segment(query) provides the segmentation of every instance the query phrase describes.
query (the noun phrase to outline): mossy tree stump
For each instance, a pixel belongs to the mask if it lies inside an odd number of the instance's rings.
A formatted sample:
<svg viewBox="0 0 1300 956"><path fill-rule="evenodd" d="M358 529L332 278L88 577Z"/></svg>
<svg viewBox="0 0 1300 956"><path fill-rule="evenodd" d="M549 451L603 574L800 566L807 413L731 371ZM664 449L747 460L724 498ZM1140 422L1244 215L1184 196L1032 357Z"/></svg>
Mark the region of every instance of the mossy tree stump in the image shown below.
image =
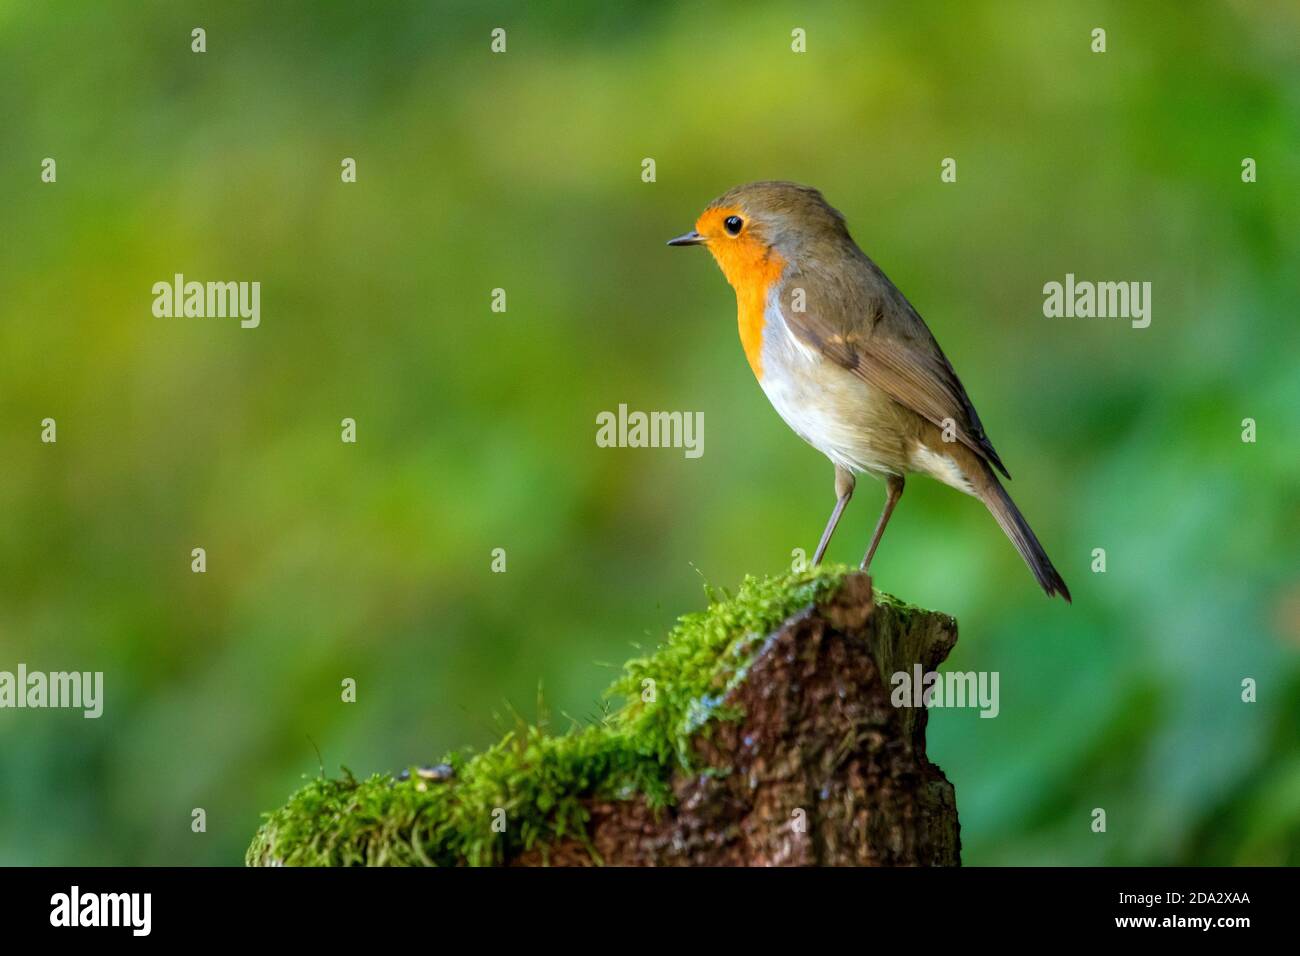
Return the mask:
<svg viewBox="0 0 1300 956"><path fill-rule="evenodd" d="M961 846L953 787L925 753L926 710L892 705L890 675L937 670L957 640L954 619L873 594L869 577L840 568L823 568L778 579L748 579L737 594L683 620L656 653L629 663L611 692L627 701L604 722L557 737L529 727L470 760L450 755L451 779L394 781L391 777L313 781L263 825L248 853L251 864L768 865L957 865Z"/></svg>

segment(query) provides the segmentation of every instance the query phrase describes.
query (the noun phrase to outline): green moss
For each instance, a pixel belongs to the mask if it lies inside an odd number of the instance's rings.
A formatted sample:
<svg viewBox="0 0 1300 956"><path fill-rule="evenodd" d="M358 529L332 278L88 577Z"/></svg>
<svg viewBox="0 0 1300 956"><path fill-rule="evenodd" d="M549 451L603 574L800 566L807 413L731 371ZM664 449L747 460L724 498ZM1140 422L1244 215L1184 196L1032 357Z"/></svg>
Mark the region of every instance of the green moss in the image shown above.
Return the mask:
<svg viewBox="0 0 1300 956"><path fill-rule="evenodd" d="M747 576L734 596L705 588L711 602L705 610L682 617L656 652L629 662L605 696L623 702L599 722L556 736L543 726L522 726L485 752L467 758L454 754L445 759L456 771L449 781L395 780L388 776L310 780L283 808L268 814L247 853L248 864L323 865L491 865L534 847L544 848L568 836L585 841L587 819L584 797L627 798L640 793L655 807L670 800L669 780L676 767L691 768L693 737L709 732L711 722L738 717L720 705L728 690L742 678L762 639L789 616L835 589L850 569L840 566L826 566L767 580ZM504 809L504 829L492 825Z"/></svg>

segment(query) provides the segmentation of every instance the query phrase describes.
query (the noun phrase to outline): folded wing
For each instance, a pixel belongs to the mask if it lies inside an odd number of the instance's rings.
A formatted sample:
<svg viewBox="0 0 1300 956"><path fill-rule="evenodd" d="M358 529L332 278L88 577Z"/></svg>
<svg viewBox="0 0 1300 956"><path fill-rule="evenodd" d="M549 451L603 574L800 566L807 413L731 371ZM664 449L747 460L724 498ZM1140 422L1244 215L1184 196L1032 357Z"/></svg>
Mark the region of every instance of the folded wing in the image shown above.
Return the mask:
<svg viewBox="0 0 1300 956"><path fill-rule="evenodd" d="M783 316L792 333L804 343L942 429L951 421L955 438L1009 478L1006 469L984 430L978 415L956 373L918 313L873 262L859 252L853 276L820 274L813 280L802 269L792 268L785 276L780 293ZM808 295L811 289L820 290L821 302Z"/></svg>

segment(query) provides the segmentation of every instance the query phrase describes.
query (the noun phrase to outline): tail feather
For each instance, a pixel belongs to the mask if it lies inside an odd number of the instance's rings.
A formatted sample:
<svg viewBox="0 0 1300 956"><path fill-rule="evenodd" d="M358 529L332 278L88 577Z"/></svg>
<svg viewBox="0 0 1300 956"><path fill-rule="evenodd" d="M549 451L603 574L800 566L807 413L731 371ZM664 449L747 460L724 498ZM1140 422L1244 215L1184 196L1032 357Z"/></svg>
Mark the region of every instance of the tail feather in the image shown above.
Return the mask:
<svg viewBox="0 0 1300 956"><path fill-rule="evenodd" d="M987 470L985 482L979 495L1024 560L1047 595L1060 594L1067 602L1071 602L1070 592L1028 523L996 476L991 470Z"/></svg>

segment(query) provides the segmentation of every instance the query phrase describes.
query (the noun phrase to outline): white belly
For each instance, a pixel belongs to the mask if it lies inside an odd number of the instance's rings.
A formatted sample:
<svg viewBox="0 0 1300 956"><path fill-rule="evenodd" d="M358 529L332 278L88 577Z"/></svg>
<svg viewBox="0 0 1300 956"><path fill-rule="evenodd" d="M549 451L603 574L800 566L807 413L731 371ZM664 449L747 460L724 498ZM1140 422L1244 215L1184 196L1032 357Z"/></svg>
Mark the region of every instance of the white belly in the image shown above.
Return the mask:
<svg viewBox="0 0 1300 956"><path fill-rule="evenodd" d="M971 483L944 446L932 448L904 436L916 434L914 413L898 405L892 398L799 341L787 326L775 300L768 305L762 352L763 372L760 384L773 406L793 431L839 466L855 473L867 473L879 477L919 471L967 494L974 494Z"/></svg>
<svg viewBox="0 0 1300 956"><path fill-rule="evenodd" d="M776 301L770 301L767 310L762 351L763 373L760 384L772 405L794 432L838 465L856 473L901 474L905 468L907 456L892 428L883 428L901 411L887 395L877 390L852 373L804 345L788 329Z"/></svg>

